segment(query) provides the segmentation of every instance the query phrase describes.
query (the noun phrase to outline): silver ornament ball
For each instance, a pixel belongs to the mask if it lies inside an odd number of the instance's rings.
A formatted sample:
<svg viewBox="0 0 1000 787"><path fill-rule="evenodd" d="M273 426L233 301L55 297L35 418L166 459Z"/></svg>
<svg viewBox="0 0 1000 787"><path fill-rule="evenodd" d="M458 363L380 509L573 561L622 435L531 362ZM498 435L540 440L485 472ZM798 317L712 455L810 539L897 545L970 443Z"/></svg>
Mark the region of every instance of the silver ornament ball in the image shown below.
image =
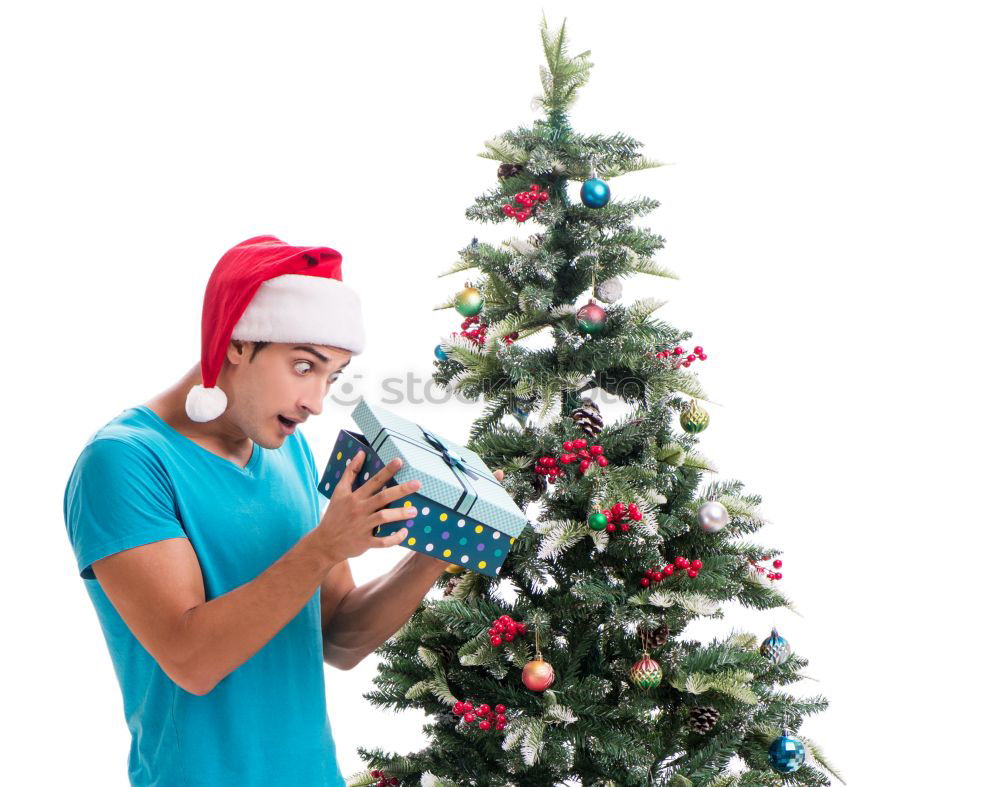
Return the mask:
<svg viewBox="0 0 1000 787"><path fill-rule="evenodd" d="M614 277L598 284L596 288L596 294L599 299L607 303L614 303L622 297L623 285L621 279Z"/></svg>
<svg viewBox="0 0 1000 787"><path fill-rule="evenodd" d="M730 521L730 516L728 510L720 503L716 501L709 501L700 506L698 513L698 517L699 525L702 531L708 533L717 533L726 527Z"/></svg>

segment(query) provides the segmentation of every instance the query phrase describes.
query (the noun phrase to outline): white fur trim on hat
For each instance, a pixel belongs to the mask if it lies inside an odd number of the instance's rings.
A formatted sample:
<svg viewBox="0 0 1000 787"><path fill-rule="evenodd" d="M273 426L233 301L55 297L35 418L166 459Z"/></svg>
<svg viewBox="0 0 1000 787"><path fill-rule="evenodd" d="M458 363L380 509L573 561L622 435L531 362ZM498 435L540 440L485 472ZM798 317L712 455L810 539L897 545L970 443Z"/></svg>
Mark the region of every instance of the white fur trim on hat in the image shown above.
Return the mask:
<svg viewBox="0 0 1000 787"><path fill-rule="evenodd" d="M228 402L225 392L219 387L206 388L199 383L190 389L185 402L186 413L192 421L201 422L206 422L216 419L225 412Z"/></svg>
<svg viewBox="0 0 1000 787"><path fill-rule="evenodd" d="M299 342L335 346L357 354L363 350L365 341L360 300L356 292L341 281L333 278L299 274L285 274L263 281L231 333L231 339L252 341Z"/></svg>

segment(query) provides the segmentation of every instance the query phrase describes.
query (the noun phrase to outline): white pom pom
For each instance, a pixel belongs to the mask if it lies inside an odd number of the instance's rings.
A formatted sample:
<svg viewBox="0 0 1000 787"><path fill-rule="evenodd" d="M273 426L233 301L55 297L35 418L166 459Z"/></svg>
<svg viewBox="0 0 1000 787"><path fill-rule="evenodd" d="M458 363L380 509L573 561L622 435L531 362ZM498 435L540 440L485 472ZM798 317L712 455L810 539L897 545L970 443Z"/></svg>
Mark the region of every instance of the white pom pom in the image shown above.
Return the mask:
<svg viewBox="0 0 1000 787"><path fill-rule="evenodd" d="M228 402L225 392L218 386L207 388L199 384L190 389L185 402L186 413L191 420L198 422L206 422L216 419L225 412Z"/></svg>

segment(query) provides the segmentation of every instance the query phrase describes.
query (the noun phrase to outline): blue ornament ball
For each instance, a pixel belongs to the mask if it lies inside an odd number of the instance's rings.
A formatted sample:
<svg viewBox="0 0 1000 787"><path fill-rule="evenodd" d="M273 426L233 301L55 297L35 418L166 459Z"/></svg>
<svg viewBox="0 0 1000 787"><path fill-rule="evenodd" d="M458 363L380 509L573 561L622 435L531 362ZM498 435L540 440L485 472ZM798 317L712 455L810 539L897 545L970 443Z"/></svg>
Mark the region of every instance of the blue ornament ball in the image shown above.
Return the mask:
<svg viewBox="0 0 1000 787"><path fill-rule="evenodd" d="M581 188L580 195L581 200L587 207L594 208L599 208L605 206L608 202L611 195L610 188L606 182L597 178L591 178L584 182Z"/></svg>
<svg viewBox="0 0 1000 787"><path fill-rule="evenodd" d="M791 649L789 643L782 637L778 633L776 628L772 629L771 635L762 642L759 649L760 654L766 659L776 665L780 665L787 661L791 654Z"/></svg>
<svg viewBox="0 0 1000 787"><path fill-rule="evenodd" d="M436 359L443 361L448 360L448 356L444 349L439 343L435 348L434 352Z"/></svg>
<svg viewBox="0 0 1000 787"><path fill-rule="evenodd" d="M784 733L772 742L768 750L769 763L774 770L780 773L791 773L796 771L804 764L806 755L805 748L801 741Z"/></svg>

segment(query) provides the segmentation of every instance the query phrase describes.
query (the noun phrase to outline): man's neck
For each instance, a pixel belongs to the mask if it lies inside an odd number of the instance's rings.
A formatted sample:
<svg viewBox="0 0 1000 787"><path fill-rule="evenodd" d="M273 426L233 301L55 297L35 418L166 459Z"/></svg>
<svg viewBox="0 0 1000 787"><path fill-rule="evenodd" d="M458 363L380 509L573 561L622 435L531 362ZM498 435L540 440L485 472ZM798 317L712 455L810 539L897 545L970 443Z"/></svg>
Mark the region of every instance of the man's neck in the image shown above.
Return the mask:
<svg viewBox="0 0 1000 787"><path fill-rule="evenodd" d="M187 415L185 404L188 393L193 386L202 383L200 363L198 363L174 384L145 403L148 407L174 429L189 439L221 457L238 464L242 467L248 463L253 449L253 443L247 436L224 420L224 416L209 422L202 423L193 421Z"/></svg>

